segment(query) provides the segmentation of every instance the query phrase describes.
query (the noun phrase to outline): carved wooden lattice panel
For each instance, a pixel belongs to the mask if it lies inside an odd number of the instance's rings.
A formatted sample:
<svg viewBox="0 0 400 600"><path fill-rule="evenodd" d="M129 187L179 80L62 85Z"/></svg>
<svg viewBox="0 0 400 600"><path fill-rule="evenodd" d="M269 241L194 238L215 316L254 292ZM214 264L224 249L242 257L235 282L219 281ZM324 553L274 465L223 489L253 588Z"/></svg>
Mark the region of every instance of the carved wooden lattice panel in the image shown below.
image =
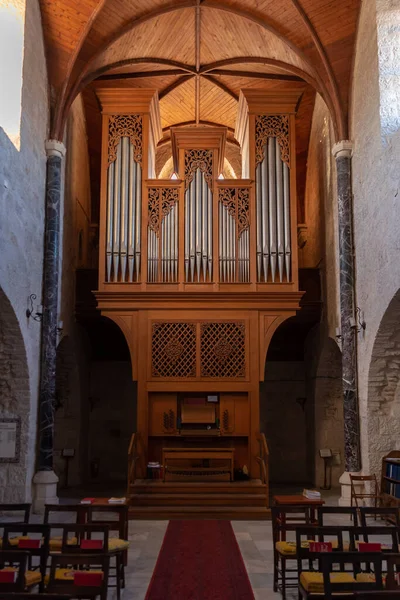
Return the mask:
<svg viewBox="0 0 400 600"><path fill-rule="evenodd" d="M256 117L256 168L264 159L264 147L267 142L269 137L276 137L280 146L281 154L281 159L290 169L290 151L289 128L289 115L260 115Z"/></svg>
<svg viewBox="0 0 400 600"><path fill-rule="evenodd" d="M242 321L237 322L209 322L201 324L201 377L236 378L244 378L246 374L245 323Z"/></svg>
<svg viewBox="0 0 400 600"><path fill-rule="evenodd" d="M135 162L142 164L142 119L141 115L111 115L109 118L108 154L108 165L115 161L117 156L117 147L122 137L129 137L131 143L133 147L133 157Z"/></svg>
<svg viewBox="0 0 400 600"><path fill-rule="evenodd" d="M152 325L152 377L175 378L196 377L196 324L187 322L154 322Z"/></svg>

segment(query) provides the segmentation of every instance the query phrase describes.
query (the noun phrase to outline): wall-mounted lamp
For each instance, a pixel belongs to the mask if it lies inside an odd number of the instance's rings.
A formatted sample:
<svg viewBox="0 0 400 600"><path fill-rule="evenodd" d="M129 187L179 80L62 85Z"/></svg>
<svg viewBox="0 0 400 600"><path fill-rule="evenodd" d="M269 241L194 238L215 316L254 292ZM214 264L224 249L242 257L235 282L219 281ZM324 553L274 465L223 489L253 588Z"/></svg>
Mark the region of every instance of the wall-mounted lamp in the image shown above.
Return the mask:
<svg viewBox="0 0 400 600"><path fill-rule="evenodd" d="M59 322L58 320L57 332L60 336L63 330L63 322L61 319Z"/></svg>
<svg viewBox="0 0 400 600"><path fill-rule="evenodd" d="M339 327L337 327L335 331L335 340L336 338L337 342L340 342L342 338L341 333L341 331Z"/></svg>
<svg viewBox="0 0 400 600"><path fill-rule="evenodd" d="M362 331L361 330L365 331L366 327L366 323L362 316L361 309L357 306L355 317L350 317L349 320L349 324L352 329L357 331L358 332Z"/></svg>
<svg viewBox="0 0 400 600"><path fill-rule="evenodd" d="M33 303L37 298L36 294L31 294L28 298L28 307L26 311L26 316L28 319L31 317L36 321L41 321L43 316L43 306L39 304L36 307L36 312L34 309Z"/></svg>

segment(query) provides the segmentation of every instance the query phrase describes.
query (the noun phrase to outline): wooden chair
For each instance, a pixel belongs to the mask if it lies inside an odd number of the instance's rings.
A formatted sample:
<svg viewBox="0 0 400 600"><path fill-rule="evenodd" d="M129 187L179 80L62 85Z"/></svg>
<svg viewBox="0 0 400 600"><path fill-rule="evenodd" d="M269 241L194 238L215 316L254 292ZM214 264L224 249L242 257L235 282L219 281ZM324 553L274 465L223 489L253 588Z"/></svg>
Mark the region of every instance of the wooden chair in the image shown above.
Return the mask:
<svg viewBox="0 0 400 600"><path fill-rule="evenodd" d="M400 597L400 554L389 554L387 557L387 571L386 588L391 591L396 590Z"/></svg>
<svg viewBox="0 0 400 600"><path fill-rule="evenodd" d="M111 555L115 555L115 567L110 567L110 571L115 568L116 576L120 581L122 590L125 586L125 567L127 563L127 552L129 548L128 533L129 518L128 517L128 505L89 505L88 510L87 519L88 523L94 523L108 525L110 532L116 532L118 536L111 536L109 539L109 551Z"/></svg>
<svg viewBox="0 0 400 600"><path fill-rule="evenodd" d="M380 543L381 545L381 551L385 553L399 553L399 528L394 526L389 527L387 526L367 526L365 527L355 527L350 530L351 546L354 550L357 550L360 542L369 543ZM380 541L383 535L391 538L391 543L381 543ZM372 539L378 535L378 540Z"/></svg>
<svg viewBox="0 0 400 600"><path fill-rule="evenodd" d="M82 554L89 553L93 555L98 553L116 556L115 579L115 585L108 584L108 588L116 587L117 595L117 600L121 598L121 590L123 581L121 574L121 561L120 554L110 550L109 524L97 522L95 523L87 523L83 525L74 524L64 525L63 530L61 552L64 554ZM101 542L98 548L94 548L92 542L96 543ZM111 570L109 565L109 571Z"/></svg>
<svg viewBox="0 0 400 600"><path fill-rule="evenodd" d="M46 573L47 560L49 555L49 527L45 525L22 523L20 524L10 524L4 525L3 534L3 547L4 551L17 549L28 553L28 570L26 574L27 583L32 582L32 585L39 584L39 591L43 593ZM33 564L36 557L38 560L38 565ZM40 575L39 581L37 575Z"/></svg>
<svg viewBox="0 0 400 600"><path fill-rule="evenodd" d="M387 521L388 521L397 526L400 527L400 511L398 507L359 507L360 518L361 526L367 526L367 517L373 516L376 521L377 516Z"/></svg>
<svg viewBox="0 0 400 600"><path fill-rule="evenodd" d="M383 590L382 563L386 560L385 555L381 553L376 553L344 552L342 553L326 553L320 556L320 560L323 579L323 592L324 596L327 600L331 600L335 595L340 594L340 600L344 600L346 597L353 598L356 591L378 591ZM334 571L334 564L353 564L353 581L340 581L340 579ZM361 566L364 562L367 565L373 564L374 577L367 580L361 580L357 577L361 571ZM309 598L309 594L302 597Z"/></svg>
<svg viewBox="0 0 400 600"><path fill-rule="evenodd" d="M63 554L88 553L92 555L99 553L109 553L109 526L102 524L64 524L61 542L61 551ZM92 541L99 545L90 547Z"/></svg>
<svg viewBox="0 0 400 600"><path fill-rule="evenodd" d="M354 526L358 526L358 522L357 507L352 507L326 506L318 507L317 512L318 526L321 527L327 525L325 517L329 515L340 515L349 516L350 520Z"/></svg>
<svg viewBox="0 0 400 600"><path fill-rule="evenodd" d="M5 516L12 517L14 522L20 522L28 523L30 517L31 503L0 503L0 515L1 517ZM22 513L17 515L16 513Z"/></svg>
<svg viewBox="0 0 400 600"><path fill-rule="evenodd" d="M310 542L315 541L321 544L331 545L331 549L336 553L355 549L349 532L353 529L353 525L341 526L326 526L320 527L303 525L296 528L296 534L297 562L298 573L304 571L303 564L307 560L308 568L308 572L321 572L321 566L318 562L315 569L315 562L321 555L321 551L314 551L311 547ZM342 572L346 572L346 566L344 563L339 566ZM345 542L344 533L349 538L349 542Z"/></svg>
<svg viewBox="0 0 400 600"><path fill-rule="evenodd" d="M52 555L49 582L47 588L48 593L66 594L76 598L94 599L98 596L103 600L107 600L107 595L109 568L109 555L104 553L102 554L56 554ZM73 561L74 568L71 567L71 561Z"/></svg>
<svg viewBox="0 0 400 600"><path fill-rule="evenodd" d="M71 600L72 596L64 594L36 593L22 592L14 592L4 593L0 592L0 600Z"/></svg>
<svg viewBox="0 0 400 600"><path fill-rule="evenodd" d="M295 534L298 525L311 524L311 512L309 507L281 506L273 506L271 510L273 540L274 562L273 588L275 592L280 591L282 595L283 600L285 600L287 588L297 588L297 568L288 567L288 561L297 561L296 546L296 541L286 541L287 533Z"/></svg>
<svg viewBox="0 0 400 600"><path fill-rule="evenodd" d="M28 588L28 589L40 584L42 579L41 574L37 571L28 571L29 552L23 552L15 550L1 550L0 555L0 596L2 592L22 592ZM14 574L14 580L6 581L4 579L10 572Z"/></svg>
<svg viewBox="0 0 400 600"><path fill-rule="evenodd" d="M65 518L61 513L67 513L71 518L71 523L84 524L87 520L87 512L88 506L80 504L58 505L60 504L46 504L45 507L44 518L43 523L51 525L52 533L50 537L50 551L53 552L61 551L63 525L68 523L63 519ZM59 530L60 534L53 535L53 530Z"/></svg>
<svg viewBox="0 0 400 600"><path fill-rule="evenodd" d="M29 503L2 503L0 506L0 529L3 529L3 524L10 523L29 523L30 516L31 504ZM2 535L0 538L0 549L2 546Z"/></svg>
<svg viewBox="0 0 400 600"><path fill-rule="evenodd" d="M354 594L354 598L357 600L400 600L400 595L398 591L388 590L383 590L381 591L365 591L359 592L357 590Z"/></svg>
<svg viewBox="0 0 400 600"><path fill-rule="evenodd" d="M379 494L379 488L376 476L375 474L371 475L350 475L351 489L351 505L352 507L354 502L356 509L360 508L358 502L360 500L368 499L369 500L373 500L374 504L374 508L378 506ZM361 483L362 481L364 483L369 482L371 487L371 491L357 492L356 487L357 483Z"/></svg>

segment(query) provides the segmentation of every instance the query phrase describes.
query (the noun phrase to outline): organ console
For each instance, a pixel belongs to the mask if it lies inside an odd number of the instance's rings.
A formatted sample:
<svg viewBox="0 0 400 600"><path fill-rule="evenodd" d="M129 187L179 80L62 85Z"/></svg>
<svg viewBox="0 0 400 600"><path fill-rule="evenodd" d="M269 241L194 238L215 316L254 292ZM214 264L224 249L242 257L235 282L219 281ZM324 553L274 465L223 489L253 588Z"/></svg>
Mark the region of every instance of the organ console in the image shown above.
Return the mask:
<svg viewBox="0 0 400 600"><path fill-rule="evenodd" d="M114 320L124 332L131 353L133 378L138 381L137 431L141 452L138 476L144 476L147 461L161 461L163 448L185 446L185 437L170 416L179 414L179 399L182 394L218 394L218 409L207 442L207 433L201 432L201 445L235 447L235 468L249 466L251 477L258 477L259 381L263 381L266 352L273 333L284 320L294 315L299 306L296 230L296 185L295 114L299 93L272 94L259 89L241 90L235 135L242 152L242 179L221 179L227 133L224 127L193 126L171 128L172 153L176 179L157 179L155 175L155 157L157 145L162 135L157 93L150 89L130 87L127 82L98 82L96 89L103 116L99 284L96 296L101 313ZM196 444L196 436L191 435L191 448Z"/></svg>

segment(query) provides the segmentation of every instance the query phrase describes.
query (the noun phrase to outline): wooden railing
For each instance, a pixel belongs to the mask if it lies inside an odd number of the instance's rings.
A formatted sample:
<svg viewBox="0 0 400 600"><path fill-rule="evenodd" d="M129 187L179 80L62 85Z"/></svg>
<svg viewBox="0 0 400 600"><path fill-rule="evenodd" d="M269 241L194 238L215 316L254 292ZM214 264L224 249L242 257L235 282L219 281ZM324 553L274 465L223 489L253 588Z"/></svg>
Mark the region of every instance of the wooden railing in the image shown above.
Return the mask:
<svg viewBox="0 0 400 600"><path fill-rule="evenodd" d="M128 450L128 465L127 488L127 495L129 498L131 487L135 483L136 474L136 463L138 458L137 453L136 443L137 441L137 437L135 433L133 433L130 442Z"/></svg>
<svg viewBox="0 0 400 600"><path fill-rule="evenodd" d="M256 458L260 466L260 478L262 483L266 485L266 506L269 506L269 451L265 435L264 433L261 433L258 438L259 442L259 456Z"/></svg>

